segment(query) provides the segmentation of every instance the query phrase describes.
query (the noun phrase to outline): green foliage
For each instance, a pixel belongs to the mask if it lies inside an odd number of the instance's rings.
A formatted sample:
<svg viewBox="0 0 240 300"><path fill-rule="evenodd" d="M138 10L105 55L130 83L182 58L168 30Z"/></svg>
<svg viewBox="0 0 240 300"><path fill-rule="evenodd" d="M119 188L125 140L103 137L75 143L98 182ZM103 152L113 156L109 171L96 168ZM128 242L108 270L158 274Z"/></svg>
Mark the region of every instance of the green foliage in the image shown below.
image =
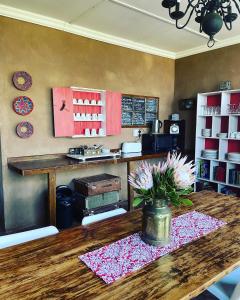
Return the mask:
<svg viewBox="0 0 240 300"><path fill-rule="evenodd" d="M185 196L192 192L192 188L182 189L181 190L177 189L175 182L174 183L173 169L167 169L164 174L158 173L153 174L153 187L148 190L141 189L136 189L138 196L134 199L133 204L134 207L139 206L142 202L147 203L153 203L157 199L166 199L175 206L185 205L188 206L192 205L191 200L187 199Z"/></svg>
<svg viewBox="0 0 240 300"><path fill-rule="evenodd" d="M192 201L187 198L183 198L185 199L181 199L181 203L185 205L190 206L192 205Z"/></svg>
<svg viewBox="0 0 240 300"><path fill-rule="evenodd" d="M138 206L142 203L143 199L140 197L135 197L133 200L133 207L137 207Z"/></svg>

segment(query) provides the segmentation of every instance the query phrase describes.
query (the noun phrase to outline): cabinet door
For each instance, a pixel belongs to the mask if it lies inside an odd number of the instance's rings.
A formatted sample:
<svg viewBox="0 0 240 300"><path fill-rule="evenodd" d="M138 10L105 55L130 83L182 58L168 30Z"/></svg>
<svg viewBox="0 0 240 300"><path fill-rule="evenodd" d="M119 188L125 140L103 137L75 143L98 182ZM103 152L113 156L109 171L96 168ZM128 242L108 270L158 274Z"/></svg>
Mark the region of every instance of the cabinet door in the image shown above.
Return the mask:
<svg viewBox="0 0 240 300"><path fill-rule="evenodd" d="M121 102L122 94L118 92L106 91L106 135L119 135L121 132Z"/></svg>
<svg viewBox="0 0 240 300"><path fill-rule="evenodd" d="M73 110L73 99L72 90L69 88L53 88L53 103L54 121L54 125L55 137L66 137L73 136L74 134Z"/></svg>

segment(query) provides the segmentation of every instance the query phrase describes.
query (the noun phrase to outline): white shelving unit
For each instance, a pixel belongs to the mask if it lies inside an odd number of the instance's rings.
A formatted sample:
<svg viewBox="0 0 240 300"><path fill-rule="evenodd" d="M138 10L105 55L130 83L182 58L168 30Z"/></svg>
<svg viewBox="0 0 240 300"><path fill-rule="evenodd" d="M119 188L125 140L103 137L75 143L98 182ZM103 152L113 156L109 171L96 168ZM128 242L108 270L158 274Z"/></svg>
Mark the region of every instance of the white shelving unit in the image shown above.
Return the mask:
<svg viewBox="0 0 240 300"><path fill-rule="evenodd" d="M235 194L240 195L240 161L230 161L228 158L228 152L240 152L240 110L238 110L238 105L240 108L240 90L230 90L228 91L220 91L208 93L202 93L198 94L197 109L195 160L197 169L197 180L195 186L195 190L199 190L210 184L217 192ZM218 156L214 159L204 158L202 151L206 149L213 149L218 151ZM211 129L211 135L208 137L202 135L202 129L206 128ZM220 133L225 133L228 135L222 138L217 135Z"/></svg>

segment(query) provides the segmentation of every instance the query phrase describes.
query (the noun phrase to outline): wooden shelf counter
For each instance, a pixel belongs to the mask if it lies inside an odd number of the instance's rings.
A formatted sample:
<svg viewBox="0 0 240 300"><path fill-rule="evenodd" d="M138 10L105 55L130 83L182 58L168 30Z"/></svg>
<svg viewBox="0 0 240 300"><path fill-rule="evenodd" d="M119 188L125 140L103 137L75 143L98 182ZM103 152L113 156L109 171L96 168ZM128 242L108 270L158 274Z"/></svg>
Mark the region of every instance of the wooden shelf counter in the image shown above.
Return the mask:
<svg viewBox="0 0 240 300"><path fill-rule="evenodd" d="M110 159L104 159L84 162L66 157L66 154L59 154L43 155L35 156L13 157L8 159L8 167L12 170L23 176L37 175L42 174L47 174L48 178L48 200L49 220L49 224L56 225L56 173L59 172L72 171L80 169L91 168L103 164L112 164L127 163L127 177L134 169L133 162L142 160L163 158L167 156L166 151L161 153L147 154L127 154L123 155L118 158ZM132 204L133 196L133 190L128 182L128 202L130 212L133 208Z"/></svg>

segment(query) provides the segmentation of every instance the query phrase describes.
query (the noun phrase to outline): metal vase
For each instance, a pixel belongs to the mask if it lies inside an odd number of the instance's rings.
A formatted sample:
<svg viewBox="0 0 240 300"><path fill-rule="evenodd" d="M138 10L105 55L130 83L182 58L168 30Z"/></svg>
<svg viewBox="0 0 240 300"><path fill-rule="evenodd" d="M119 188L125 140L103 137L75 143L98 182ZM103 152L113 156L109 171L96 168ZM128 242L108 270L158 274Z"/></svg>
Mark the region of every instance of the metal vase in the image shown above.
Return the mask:
<svg viewBox="0 0 240 300"><path fill-rule="evenodd" d="M162 199L154 200L153 204L149 204L145 205L143 209L142 230L142 240L146 243L155 246L159 246L159 245L163 246L170 243L171 224L171 220L172 216L170 208L168 207L167 200Z"/></svg>

